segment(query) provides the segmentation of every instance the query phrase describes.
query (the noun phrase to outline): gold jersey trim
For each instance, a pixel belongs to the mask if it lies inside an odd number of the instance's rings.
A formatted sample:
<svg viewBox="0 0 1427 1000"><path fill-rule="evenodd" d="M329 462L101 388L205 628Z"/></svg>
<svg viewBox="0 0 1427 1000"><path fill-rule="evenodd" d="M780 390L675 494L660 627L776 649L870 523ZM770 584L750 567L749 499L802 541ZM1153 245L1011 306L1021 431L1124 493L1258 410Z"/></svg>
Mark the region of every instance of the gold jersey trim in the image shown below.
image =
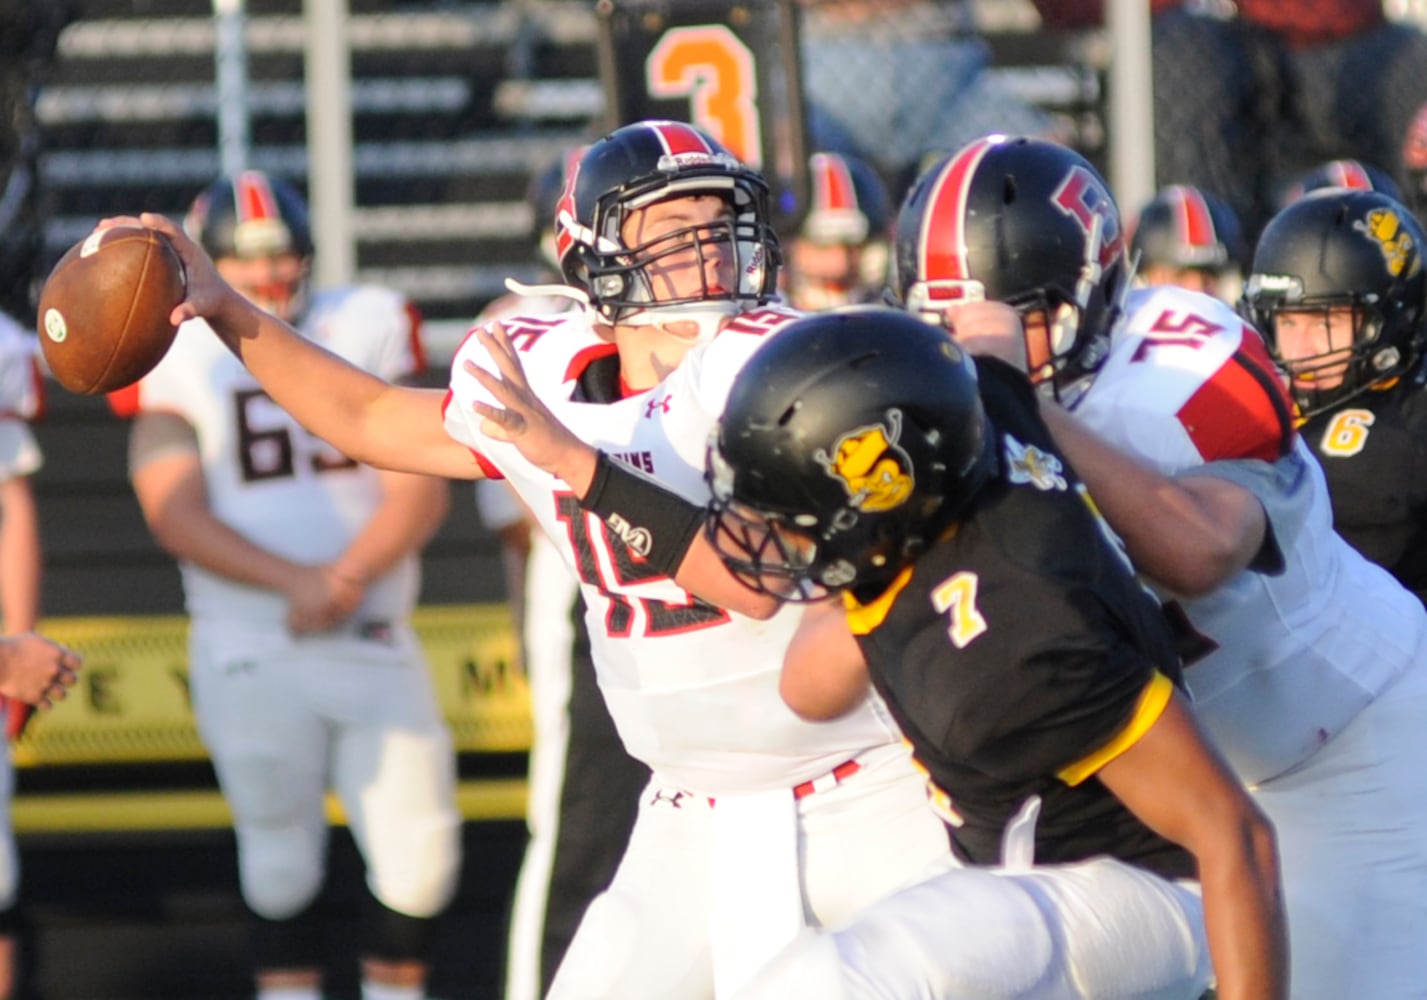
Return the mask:
<svg viewBox="0 0 1427 1000"><path fill-rule="evenodd" d="M1174 686L1167 676L1157 671L1142 693L1135 710L1127 725L1102 748L1062 769L1057 775L1066 785L1075 786L1085 781L1137 743L1163 713L1173 694Z"/></svg>

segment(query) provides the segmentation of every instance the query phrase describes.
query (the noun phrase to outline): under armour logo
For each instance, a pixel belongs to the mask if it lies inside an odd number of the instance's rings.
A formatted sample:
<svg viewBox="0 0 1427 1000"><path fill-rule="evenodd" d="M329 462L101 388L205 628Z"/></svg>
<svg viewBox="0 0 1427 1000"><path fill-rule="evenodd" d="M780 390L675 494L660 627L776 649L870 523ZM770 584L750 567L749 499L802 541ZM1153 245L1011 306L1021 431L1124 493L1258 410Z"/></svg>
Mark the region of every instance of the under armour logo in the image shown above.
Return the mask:
<svg viewBox="0 0 1427 1000"><path fill-rule="evenodd" d="M656 399L650 399L646 405L646 418L652 418L658 413L668 414L670 412L671 396L667 395Z"/></svg>
<svg viewBox="0 0 1427 1000"><path fill-rule="evenodd" d="M668 790L660 788L655 790L650 800L651 807L665 802L674 808L681 809L685 799L692 798L691 794L682 790Z"/></svg>

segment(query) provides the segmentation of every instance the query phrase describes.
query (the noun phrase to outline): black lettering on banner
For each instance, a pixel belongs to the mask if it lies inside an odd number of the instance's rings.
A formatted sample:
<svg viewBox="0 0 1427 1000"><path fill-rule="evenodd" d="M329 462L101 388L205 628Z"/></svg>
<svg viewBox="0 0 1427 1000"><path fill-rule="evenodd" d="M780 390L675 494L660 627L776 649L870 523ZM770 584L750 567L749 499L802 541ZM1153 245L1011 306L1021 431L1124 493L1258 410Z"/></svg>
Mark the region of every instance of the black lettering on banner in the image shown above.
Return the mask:
<svg viewBox="0 0 1427 1000"><path fill-rule="evenodd" d="M115 667L91 667L84 670L80 675L85 683L88 705L95 714L118 715L122 714L121 703L117 693L118 671Z"/></svg>

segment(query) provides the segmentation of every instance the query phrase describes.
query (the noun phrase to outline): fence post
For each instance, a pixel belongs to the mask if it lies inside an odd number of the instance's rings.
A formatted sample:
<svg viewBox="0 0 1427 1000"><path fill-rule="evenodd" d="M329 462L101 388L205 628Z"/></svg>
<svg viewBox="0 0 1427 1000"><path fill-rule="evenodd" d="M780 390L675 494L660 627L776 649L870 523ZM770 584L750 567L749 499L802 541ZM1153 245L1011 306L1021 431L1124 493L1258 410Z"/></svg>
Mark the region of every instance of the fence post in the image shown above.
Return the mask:
<svg viewBox="0 0 1427 1000"><path fill-rule="evenodd" d="M212 0L215 19L215 78L221 173L233 177L249 166L248 82L245 31L245 0Z"/></svg>
<svg viewBox="0 0 1427 1000"><path fill-rule="evenodd" d="M1150 12L1150 0L1109 0L1106 11L1111 53L1108 84L1109 114L1108 132L1110 180L1116 200L1127 217L1153 196L1155 185L1154 123Z"/></svg>
<svg viewBox="0 0 1427 1000"><path fill-rule="evenodd" d="M348 8L346 0L305 0L308 187L315 247L314 282L319 288L351 283L355 274L354 177L352 147L351 68Z"/></svg>

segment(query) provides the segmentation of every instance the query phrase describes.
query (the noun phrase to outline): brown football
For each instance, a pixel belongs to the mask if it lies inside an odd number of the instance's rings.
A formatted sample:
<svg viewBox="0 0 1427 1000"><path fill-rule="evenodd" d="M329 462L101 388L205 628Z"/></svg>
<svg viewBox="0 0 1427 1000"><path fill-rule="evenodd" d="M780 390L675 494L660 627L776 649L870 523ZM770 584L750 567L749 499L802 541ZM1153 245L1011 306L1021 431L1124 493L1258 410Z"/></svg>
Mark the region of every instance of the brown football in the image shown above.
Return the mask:
<svg viewBox="0 0 1427 1000"><path fill-rule="evenodd" d="M186 294L182 261L164 235L142 226L118 226L90 233L61 257L41 289L37 321L41 351L52 374L67 390L84 395L104 394L134 383L152 369L170 348L176 332L168 316Z"/></svg>

